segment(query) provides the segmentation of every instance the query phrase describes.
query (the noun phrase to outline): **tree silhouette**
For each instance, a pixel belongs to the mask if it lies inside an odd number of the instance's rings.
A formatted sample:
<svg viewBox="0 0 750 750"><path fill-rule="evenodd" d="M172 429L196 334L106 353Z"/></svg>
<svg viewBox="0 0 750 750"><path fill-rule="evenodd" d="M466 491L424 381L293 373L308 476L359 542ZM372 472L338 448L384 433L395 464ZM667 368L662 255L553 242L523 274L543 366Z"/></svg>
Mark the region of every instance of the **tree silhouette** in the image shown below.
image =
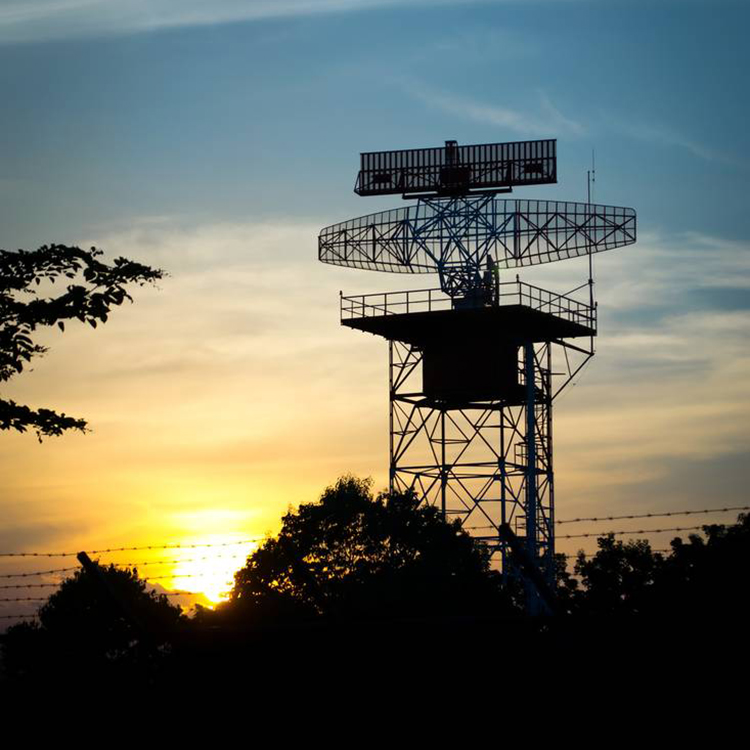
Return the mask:
<svg viewBox="0 0 750 750"><path fill-rule="evenodd" d="M57 326L64 331L66 321L76 319L93 327L106 322L113 306L120 306L124 300L133 300L126 290L127 285L152 283L164 276L164 272L121 257L109 265L101 261L102 251L95 248L89 250L57 244L41 246L37 251L0 251L0 382L4 382L23 371L31 360L47 351L46 347L34 342L33 335L39 327ZM72 429L84 431L88 428L85 419L71 417L47 408L33 409L10 400L0 399L0 429L12 429L23 432L28 428L33 428L41 442L42 436L55 436ZM70 281L59 294L50 294L55 282L62 278Z"/></svg>
<svg viewBox="0 0 750 750"><path fill-rule="evenodd" d="M747 618L750 613L750 590L747 585L750 578L750 514L741 514L736 525L707 525L703 527L705 539L697 535L690 535L687 542L678 537L671 542L671 554L665 558L657 583L659 590L659 603L661 608L687 617L704 616L708 613L714 616L736 618Z"/></svg>
<svg viewBox="0 0 750 750"><path fill-rule="evenodd" d="M246 566L237 572L230 602L225 607L226 612L254 621L282 620L319 615L335 618L413 617L498 613L504 604L497 573L490 570L487 551L460 528L460 524L445 522L437 508L421 504L413 493L383 493L374 499L369 482L346 475L325 490L318 503L304 504L284 516L279 536L269 539L249 557Z"/></svg>
<svg viewBox="0 0 750 750"><path fill-rule="evenodd" d="M693 533L686 541L676 537L671 543L671 552L666 555L653 551L646 540L616 541L612 534L598 538L598 551L590 558L580 551L574 568L575 573L580 579L580 585L565 569L558 569L558 591L571 610L580 614L626 616L631 615L645 615L687 618L707 618L746 617L750 612L750 595L747 585L750 574L750 515L740 515L735 525L707 525L703 527L705 538Z"/></svg>
<svg viewBox="0 0 750 750"><path fill-rule="evenodd" d="M632 540L624 543L610 534L597 538L599 549L590 559L580 552L575 565L575 573L580 576L582 585L585 590L585 609L589 614L612 615L639 614L650 608L653 590L663 558L661 554L654 553L647 540Z"/></svg>
<svg viewBox="0 0 750 750"><path fill-rule="evenodd" d="M167 597L148 590L135 569L124 569L111 565L98 567L98 575L82 569L64 581L39 610L37 622L25 622L12 626L6 634L3 647L5 667L11 677L37 679L41 676L74 668L80 675L131 676L152 673L155 665L165 654L170 637L184 620L181 609L172 605Z"/></svg>

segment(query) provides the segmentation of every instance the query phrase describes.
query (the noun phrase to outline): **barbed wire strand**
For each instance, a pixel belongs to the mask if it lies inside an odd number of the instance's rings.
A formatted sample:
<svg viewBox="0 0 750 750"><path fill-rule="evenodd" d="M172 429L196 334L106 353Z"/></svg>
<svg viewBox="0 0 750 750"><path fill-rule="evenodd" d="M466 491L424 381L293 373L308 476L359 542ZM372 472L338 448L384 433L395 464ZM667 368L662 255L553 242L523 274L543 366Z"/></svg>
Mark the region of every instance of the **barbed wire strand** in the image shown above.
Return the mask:
<svg viewBox="0 0 750 750"><path fill-rule="evenodd" d="M0 602L31 602L48 601L48 597L14 597L10 598L0 598ZM153 592L160 596L165 596L169 597L178 596L200 596L202 592L180 591L174 591L172 592ZM14 615L3 615L3 618L7 618L17 616L22 617L31 615Z"/></svg>
<svg viewBox="0 0 750 750"><path fill-rule="evenodd" d="M216 575L212 572L207 572L203 573L170 574L157 576L141 577L140 580L146 582L160 580L170 580L176 578L203 578ZM35 583L13 584L6 584L0 585L0 590L17 589L44 588L48 588L59 587L63 581L57 581L55 582ZM0 599L0 601L8 601L6 600Z"/></svg>
<svg viewBox="0 0 750 750"><path fill-rule="evenodd" d="M633 519L728 512L750 510L750 506L733 506L727 507L705 509L670 511L651 513L565 519L559 519L554 523L559 524ZM254 537L234 542L214 543L176 544L136 546L128 546L86 550L90 554L104 554L116 552L174 549L188 549L222 547L250 544L264 539L266 537ZM0 552L0 557L61 557L76 556L79 552ZM483 526L464 526L465 530L485 530L497 528L491 524ZM127 566L153 564L158 561L145 561L140 563L120 563ZM75 568L53 570L48 572L61 572ZM0 575L0 577L12 577L17 574ZM36 575L36 573L18 574L19 575Z"/></svg>
<svg viewBox="0 0 750 750"><path fill-rule="evenodd" d="M204 556L189 558L161 559L157 560L133 562L121 562L111 563L119 567L124 567L136 568L140 566L175 564L212 560L218 558L244 560L246 556L243 554L216 554ZM0 579L29 577L54 574L64 572L80 570L80 566L72 566L74 567L59 568L42 571L0 574ZM100 563L107 566L109 563Z"/></svg>
<svg viewBox="0 0 750 750"><path fill-rule="evenodd" d="M189 549L209 547L223 547L248 544L265 539L265 537L255 537L235 542L213 543L181 544L153 545L142 546L120 547L102 549L84 550L89 554L102 554L115 552L128 551L160 550L165 549ZM78 555L81 550L74 552L0 552L0 557L66 557Z"/></svg>
<svg viewBox="0 0 750 750"><path fill-rule="evenodd" d="M574 559L578 557L581 553L587 557L595 555L599 550L595 550L590 552L586 552L580 549L577 553L556 553L556 557L561 556L567 559ZM671 549L662 548L660 549L652 549L651 552L656 553L662 554L672 552Z"/></svg>
<svg viewBox="0 0 750 750"><path fill-rule="evenodd" d="M566 535L557 535L556 539L586 538L611 535L646 534L671 532L678 531L687 531L702 530L704 526L694 526L692 527L675 527L660 529L621 530L619 531L597 532Z"/></svg>
<svg viewBox="0 0 750 750"><path fill-rule="evenodd" d="M612 516L580 518L556 520L555 524L562 524L584 522L594 522L618 520L666 517L681 515L704 514L746 510L750 510L750 506L735 506L733 507L693 510L672 511L660 513L652 513ZM489 530L496 529L497 526L490 524L480 526L464 526L463 529L468 530ZM607 532L599 532L598 533L604 534ZM563 537L557 536L558 539Z"/></svg>
<svg viewBox="0 0 750 750"><path fill-rule="evenodd" d="M737 511L750 510L750 506L736 506L730 507L694 510L687 510L640 514L598 517L578 518L556 520L556 524L562 524L584 522L592 522L659 517L667 517L679 515L686 515L716 513Z"/></svg>
<svg viewBox="0 0 750 750"><path fill-rule="evenodd" d="M1 579L29 577L54 574L73 571L81 569L80 566L72 566L74 567L59 568L41 571L31 572L25 572L5 574L0 575Z"/></svg>
<svg viewBox="0 0 750 750"><path fill-rule="evenodd" d="M151 576L148 578L141 578L142 581L168 581L173 579L171 578L205 578L217 575L214 573L174 573L170 575L158 576Z"/></svg>
<svg viewBox="0 0 750 750"><path fill-rule="evenodd" d="M59 587L61 584L61 580L56 582L44 583L32 583L20 584L4 585L0 585L0 589L4 590L11 589L47 588L54 587Z"/></svg>

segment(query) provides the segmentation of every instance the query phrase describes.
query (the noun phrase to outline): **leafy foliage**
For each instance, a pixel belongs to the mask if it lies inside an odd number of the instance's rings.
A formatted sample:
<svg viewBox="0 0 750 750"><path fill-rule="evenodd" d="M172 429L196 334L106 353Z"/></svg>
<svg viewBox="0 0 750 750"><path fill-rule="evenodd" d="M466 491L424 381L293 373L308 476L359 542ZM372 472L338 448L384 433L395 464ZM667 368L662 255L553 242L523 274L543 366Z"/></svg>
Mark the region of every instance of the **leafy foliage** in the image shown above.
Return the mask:
<svg viewBox="0 0 750 750"><path fill-rule="evenodd" d="M558 570L558 591L570 610L583 614L604 615L664 615L690 617L747 616L750 611L750 598L747 581L750 577L750 515L740 515L735 525L708 525L703 527L705 538L692 534L686 542L678 537L671 542L671 554L664 555L653 551L646 540L616 541L611 534L598 539L599 550L591 557L579 553L574 570L581 584L563 568Z"/></svg>
<svg viewBox="0 0 750 750"><path fill-rule="evenodd" d="M13 677L37 676L61 669L68 670L74 665L76 669L87 674L127 674L152 669L154 662L164 655L168 638L184 620L181 608L172 605L167 597L148 590L135 569L124 569L111 566L100 566L101 580L84 570L77 571L73 577L66 579L39 610L38 621L18 624L8 629L4 644L4 659L9 672ZM125 615L103 588L102 579L108 588L127 609L130 616Z"/></svg>
<svg viewBox="0 0 750 750"><path fill-rule="evenodd" d="M269 539L249 557L246 566L235 574L235 585L227 609L250 619L279 620L321 615L337 618L366 617L397 617L495 613L504 607L498 576L489 569L488 553L455 523L445 523L437 509L420 503L413 493L382 494L373 499L369 481L346 476L324 491L318 503L304 504L284 516L279 537Z"/></svg>
<svg viewBox="0 0 750 750"><path fill-rule="evenodd" d="M609 534L597 539L599 550L590 560L580 552L575 567L575 573L579 576L586 591L586 605L590 613L614 615L639 613L649 606L649 598L663 558L659 553L653 553L647 540L633 540L626 542L615 540L614 535Z"/></svg>
<svg viewBox="0 0 750 750"><path fill-rule="evenodd" d="M134 624L103 594L101 584L88 572L79 569L72 577L65 580L58 589L39 610L39 619L42 628L48 631L68 635L74 632L82 635L87 640L94 637L106 643L108 651L114 653L127 652L134 637ZM139 578L137 568L119 568L111 564L98 567L107 584L119 599L125 602L134 615L154 632L167 630L175 626L182 616L180 608L172 605L167 596L147 589L146 582Z"/></svg>
<svg viewBox="0 0 750 750"><path fill-rule="evenodd" d="M703 527L705 538L692 534L685 543L680 537L672 541L672 553L665 559L658 581L661 606L689 617L708 612L733 618L750 614L750 531L750 515L741 513L735 525L709 525Z"/></svg>
<svg viewBox="0 0 750 750"><path fill-rule="evenodd" d="M88 250L62 245L45 245L35 251L0 251L0 382L6 381L23 371L34 358L45 353L48 349L34 341L33 334L40 327L57 325L63 331L67 320L75 319L94 327L107 321L112 308L132 299L126 289L127 285L152 283L163 277L164 272L121 257L109 265L101 261L102 251L95 248ZM59 435L70 429L86 431L86 420L66 416L49 409L33 409L10 400L0 400L0 429L12 429L23 432L29 427L35 430L37 437ZM59 294L44 296L59 279L71 280Z"/></svg>

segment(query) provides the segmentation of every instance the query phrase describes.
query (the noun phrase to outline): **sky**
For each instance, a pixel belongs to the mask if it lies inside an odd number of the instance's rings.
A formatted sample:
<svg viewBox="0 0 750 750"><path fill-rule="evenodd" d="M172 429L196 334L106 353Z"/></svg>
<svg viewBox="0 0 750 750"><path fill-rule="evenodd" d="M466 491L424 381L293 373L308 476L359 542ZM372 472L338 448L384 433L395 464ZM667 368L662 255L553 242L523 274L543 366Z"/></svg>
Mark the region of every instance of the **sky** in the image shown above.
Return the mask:
<svg viewBox="0 0 750 750"><path fill-rule="evenodd" d="M159 288L136 289L134 299L97 330L72 327L39 336L51 351L3 389L4 397L86 418L93 432L37 442L33 435L3 434L0 461L0 551L82 549L177 543L234 543L276 532L288 507L313 500L343 472L372 477L378 490L387 486L387 349L384 342L339 326L337 292L361 293L426 286L425 280L324 266L317 261L317 233L327 224L401 204L400 197L360 199L352 192L361 151L557 137L559 184L517 191L515 197L584 200L593 150L596 156L595 201L638 210L639 243L596 259L600 325L595 359L555 405L556 516L567 518L744 505L750 418L748 336L750 317L750 214L748 210L748 3L732 0L276 0L139 0L27 0L0 5L0 94L4 108L0 149L0 247L32 249L49 242L94 246L167 270ZM586 271L571 260L530 275L558 292ZM240 565L252 543L223 548L225 566ZM570 552L593 541L559 543ZM653 546L666 546L670 535L656 535ZM613 524L576 528L603 532ZM701 523L684 516L676 526Z"/></svg>

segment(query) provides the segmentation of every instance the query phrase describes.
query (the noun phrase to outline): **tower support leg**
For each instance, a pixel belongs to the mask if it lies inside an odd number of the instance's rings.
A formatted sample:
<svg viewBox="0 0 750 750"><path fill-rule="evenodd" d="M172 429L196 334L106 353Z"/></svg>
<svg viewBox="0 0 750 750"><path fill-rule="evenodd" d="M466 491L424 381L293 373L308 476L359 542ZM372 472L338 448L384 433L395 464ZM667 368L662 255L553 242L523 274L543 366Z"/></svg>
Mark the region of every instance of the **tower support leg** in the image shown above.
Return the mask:
<svg viewBox="0 0 750 750"><path fill-rule="evenodd" d="M537 528L537 459L536 440L537 428L535 353L533 343L527 341L523 348L526 402L525 406L526 430L526 476L525 481L526 509L526 553L531 564L535 564L538 559ZM525 576L524 583L528 613L532 615L541 615L541 602L536 586L529 576Z"/></svg>
<svg viewBox="0 0 750 750"><path fill-rule="evenodd" d="M487 545L492 555L492 564L508 576L521 575L505 542L498 532L501 525L506 522L523 545L529 559L536 563L547 580L553 570L554 534L551 422L551 344L524 343L520 348L518 366L522 389L515 399L447 404L430 400L423 391L421 367L422 353L417 347L397 341L389 341L390 485L396 491L414 490L422 500L439 508L447 520L458 520L464 528ZM526 592L530 611L542 612L543 606L534 586Z"/></svg>

